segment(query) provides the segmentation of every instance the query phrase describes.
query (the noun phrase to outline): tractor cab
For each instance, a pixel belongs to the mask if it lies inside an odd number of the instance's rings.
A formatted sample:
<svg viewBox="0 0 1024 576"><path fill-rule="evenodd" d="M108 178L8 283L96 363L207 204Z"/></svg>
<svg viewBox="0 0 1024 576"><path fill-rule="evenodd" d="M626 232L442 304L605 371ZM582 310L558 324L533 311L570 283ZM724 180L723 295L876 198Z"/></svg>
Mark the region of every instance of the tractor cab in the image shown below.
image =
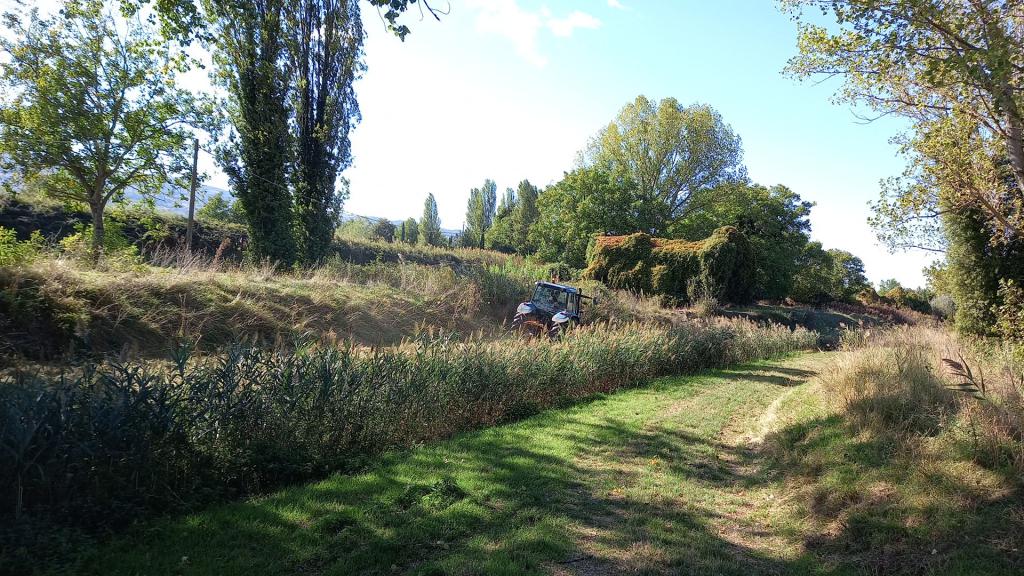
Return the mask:
<svg viewBox="0 0 1024 576"><path fill-rule="evenodd" d="M530 300L519 305L512 323L512 329L529 329L530 332L541 333L545 332L552 337L557 337L567 329L581 320L581 300L590 297L584 296L578 288L549 282L536 282L534 291Z"/></svg>

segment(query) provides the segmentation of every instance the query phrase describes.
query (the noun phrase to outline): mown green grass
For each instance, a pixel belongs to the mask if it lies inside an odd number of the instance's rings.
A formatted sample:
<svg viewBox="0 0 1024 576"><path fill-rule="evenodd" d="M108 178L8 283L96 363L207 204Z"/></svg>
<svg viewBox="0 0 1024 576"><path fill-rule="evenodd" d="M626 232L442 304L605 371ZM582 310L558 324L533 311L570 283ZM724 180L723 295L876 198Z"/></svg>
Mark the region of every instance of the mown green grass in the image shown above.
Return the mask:
<svg viewBox="0 0 1024 576"><path fill-rule="evenodd" d="M780 361L756 363L694 376L662 378L651 386L602 397L588 403L373 460L363 474L347 475L191 515L140 526L111 543L90 550L67 571L88 574L497 574L857 574L880 573L1019 574L1019 555L1001 554L990 542L1020 534L1006 516L1007 501L965 509L957 499L935 512L945 530L958 522L964 533L944 540L934 555L923 539L909 557L903 547L914 503L932 495L936 470L915 468L913 463L868 445L825 405L818 385L808 383L836 354L807 354ZM881 479L908 482L896 488L903 506L863 507L845 523L835 510L831 531L825 531L827 510L807 510L808 493L841 495L874 486ZM788 449L789 462L768 457L771 451L758 448L766 433L774 449ZM905 552L886 561L886 552Z"/></svg>
<svg viewBox="0 0 1024 576"><path fill-rule="evenodd" d="M754 531L744 513L747 491L763 489L764 476L750 465L754 453L729 443L730 430L765 410L773 400L811 373L790 362L754 364L692 377L660 379L655 385L604 397L578 407L544 413L523 422L465 435L454 440L381 457L364 474L335 477L251 501L223 506L203 513L137 528L132 535L92 551L77 567L81 572L103 574L269 574L292 573L345 574L537 574L594 569L746 574L805 566L798 557L775 554L721 535L731 516L743 531Z"/></svg>

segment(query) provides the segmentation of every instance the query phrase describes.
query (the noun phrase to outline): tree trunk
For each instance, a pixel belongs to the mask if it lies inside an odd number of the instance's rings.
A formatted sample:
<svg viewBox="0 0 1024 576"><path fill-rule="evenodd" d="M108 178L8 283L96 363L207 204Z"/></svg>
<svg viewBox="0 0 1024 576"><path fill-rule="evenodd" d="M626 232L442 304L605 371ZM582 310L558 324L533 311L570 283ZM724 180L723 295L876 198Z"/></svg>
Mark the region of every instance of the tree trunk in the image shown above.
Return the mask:
<svg viewBox="0 0 1024 576"><path fill-rule="evenodd" d="M105 234L103 214L104 208L103 203L92 203L90 207L92 218L92 229L91 256L94 262L98 262L103 255Z"/></svg>

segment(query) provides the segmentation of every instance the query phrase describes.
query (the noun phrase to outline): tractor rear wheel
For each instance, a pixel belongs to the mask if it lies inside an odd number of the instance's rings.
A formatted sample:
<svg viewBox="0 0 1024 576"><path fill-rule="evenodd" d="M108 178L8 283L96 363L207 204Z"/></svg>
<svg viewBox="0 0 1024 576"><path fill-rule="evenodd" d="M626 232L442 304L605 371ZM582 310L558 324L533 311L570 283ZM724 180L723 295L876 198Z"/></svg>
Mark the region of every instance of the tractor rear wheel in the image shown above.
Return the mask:
<svg viewBox="0 0 1024 576"><path fill-rule="evenodd" d="M527 315L517 314L513 319L510 329L511 332L533 337L538 337L547 332L547 328L544 323L539 321L534 318Z"/></svg>

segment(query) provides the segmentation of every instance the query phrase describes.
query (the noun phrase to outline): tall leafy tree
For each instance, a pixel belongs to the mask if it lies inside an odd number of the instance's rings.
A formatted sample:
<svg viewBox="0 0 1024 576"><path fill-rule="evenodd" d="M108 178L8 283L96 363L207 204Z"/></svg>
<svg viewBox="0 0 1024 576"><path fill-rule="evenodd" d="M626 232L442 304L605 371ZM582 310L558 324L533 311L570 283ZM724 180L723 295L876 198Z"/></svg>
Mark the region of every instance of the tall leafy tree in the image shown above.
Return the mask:
<svg viewBox="0 0 1024 576"><path fill-rule="evenodd" d="M379 218L374 224L372 230L372 234L375 239L382 240L389 243L394 242L395 238L396 229L395 225L385 218Z"/></svg>
<svg viewBox="0 0 1024 576"><path fill-rule="evenodd" d="M1024 228L1024 80L1024 4L1020 0L996 1L926 0L787 0L783 3L799 19L804 9L816 8L836 17L837 28L801 22L798 54L787 67L794 76L841 75L845 80L839 99L870 107L880 115L896 114L909 121L909 130L900 138L909 161L907 172L886 182L872 221L880 238L893 249L920 248L946 253L948 260L947 278L957 306L958 329L985 334L992 323L991 309L1001 306L998 282L1011 280L1019 266L1016 257Z"/></svg>
<svg viewBox="0 0 1024 576"><path fill-rule="evenodd" d="M541 259L551 262L564 262L571 266L581 268L586 265L587 248L594 236L600 234L626 234L642 230L633 211L634 185L627 179L619 177L599 168L578 168L566 174L563 179L540 194L537 201L539 215L529 232L529 241L537 247L537 254Z"/></svg>
<svg viewBox="0 0 1024 576"><path fill-rule="evenodd" d="M250 247L253 257L290 265L295 259L296 247L293 231L294 215L288 175L293 141L289 127L290 115L288 104L291 76L287 64L286 10L289 0L205 0L206 9L212 15L216 45L214 57L218 67L218 77L228 92L228 110L233 130L229 142L220 149L219 159L235 190L235 196L241 199L250 233Z"/></svg>
<svg viewBox="0 0 1024 576"><path fill-rule="evenodd" d="M289 62L293 77L292 101L295 151L295 166L292 174L298 250L302 260L307 263L321 262L328 253L334 230L332 211L339 200L335 186L339 173L351 164L350 130L360 117L353 83L365 68L362 59L363 32L357 0L289 0L286 25Z"/></svg>
<svg viewBox="0 0 1024 576"><path fill-rule="evenodd" d="M52 196L88 205L92 219L92 251L99 258L104 244L104 211L107 203L129 191L145 195L162 194L166 183L179 184L191 157L187 143L192 134L187 125L199 123L199 109L194 98L177 87L174 79L184 66L184 55L151 43L150 32L137 17L118 24L100 0L77 0L64 3L60 12L50 18L42 18L36 9L27 14L6 13L3 23L13 34L0 40L6 58L0 59L0 154L5 168L28 180L38 180Z"/></svg>
<svg viewBox="0 0 1024 576"><path fill-rule="evenodd" d="M839 98L870 106L880 114L899 114L909 119L918 139L927 138L937 121L953 118L963 132L979 142L968 147L964 141L951 140L925 154L949 169L945 174L961 208L976 207L1002 234L1020 235L1024 228L1024 215L1018 207L1024 202L1024 84L1021 79L1024 68L1024 4L1018 0L1002 1L922 0L787 0L783 2L798 18L806 7L833 14L840 27L832 29L817 24L800 23L800 52L790 63L787 70L795 76L842 75L846 80ZM979 144L996 156L985 161L960 155L963 151L976 149ZM986 175L998 165L1012 185L1002 186L1003 177Z"/></svg>
<svg viewBox="0 0 1024 576"><path fill-rule="evenodd" d="M497 210L493 226L487 238L487 247L495 250L526 255L534 252L535 248L529 238L529 231L540 215L537 206L539 190L527 180L522 180L516 190L508 189Z"/></svg>
<svg viewBox="0 0 1024 576"><path fill-rule="evenodd" d="M810 225L809 216L813 203L803 201L799 195L783 185L767 187L746 182L732 182L701 193L713 197L700 202L703 209L690 212L671 227L670 236L693 240L699 240L707 237L718 227L729 225L739 228L749 241L754 258L755 296L759 298L781 299L788 296L801 253L809 240Z"/></svg>
<svg viewBox="0 0 1024 576"><path fill-rule="evenodd" d="M434 195L430 192L425 201L423 214L418 227L419 237L419 243L434 246L442 246L447 243L441 230L441 225L438 211L438 207Z"/></svg>
<svg viewBox="0 0 1024 576"><path fill-rule="evenodd" d="M850 301L860 291L871 287L864 273L864 266L862 260L848 252L836 249L824 250L820 242L809 242L804 247L799 259L798 271L794 278L790 296L796 301L819 304L831 301Z"/></svg>
<svg viewBox="0 0 1024 576"><path fill-rule="evenodd" d="M462 235L462 244L467 247L484 248L487 232L492 225L495 214L497 201L496 192L497 187L494 181L487 179L481 188L472 188L467 205L466 222L466 227Z"/></svg>
<svg viewBox="0 0 1024 576"><path fill-rule="evenodd" d="M517 252L514 239L515 215L518 202L515 192L512 188L508 188L499 202L495 215L493 224L486 238L486 248L502 252L513 253Z"/></svg>
<svg viewBox="0 0 1024 576"><path fill-rule="evenodd" d="M121 0L122 11L127 15L134 16L145 5L152 4L159 19L164 36L187 43L197 39L209 40L214 36L216 26L212 32L210 15L202 9L204 0ZM398 23L402 14L415 7L419 8L421 18L428 14L439 20L441 15L446 13L436 9L424 0L368 0L368 4L376 8L390 31L403 40L410 32L409 26Z"/></svg>
<svg viewBox="0 0 1024 576"><path fill-rule="evenodd" d="M529 231L540 216L537 204L539 189L525 179L519 183L516 194L516 204L513 210L513 239L515 250L521 254L532 253L535 249L529 238Z"/></svg>
<svg viewBox="0 0 1024 576"><path fill-rule="evenodd" d="M657 103L643 96L639 96L632 102L627 104L613 121L593 138L583 156L585 163L615 174L623 174L635 183L637 202L649 204L652 212L648 228L643 231L659 234L664 232L672 221L685 215L691 208L695 195L729 181L745 179L741 140L714 109L705 105L682 106L675 98L666 98Z"/></svg>

